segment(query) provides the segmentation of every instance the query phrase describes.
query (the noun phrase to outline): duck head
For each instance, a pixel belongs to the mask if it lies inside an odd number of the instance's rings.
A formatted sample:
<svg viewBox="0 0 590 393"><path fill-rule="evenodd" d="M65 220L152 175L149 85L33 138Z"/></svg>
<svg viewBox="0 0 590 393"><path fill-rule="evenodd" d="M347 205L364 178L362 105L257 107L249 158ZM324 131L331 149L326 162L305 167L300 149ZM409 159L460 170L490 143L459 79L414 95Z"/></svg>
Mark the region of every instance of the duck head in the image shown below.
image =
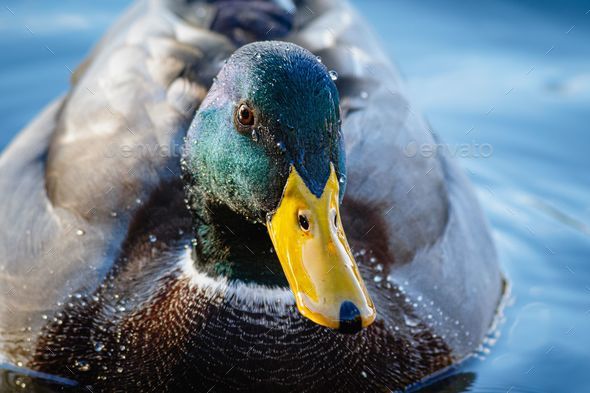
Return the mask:
<svg viewBox="0 0 590 393"><path fill-rule="evenodd" d="M197 204L221 205L244 220L265 227L285 276L294 295L299 312L317 324L342 331L356 331L371 324L375 319L376 311L361 277L346 238L339 211L346 183L344 148L340 126L339 99L337 89L328 70L312 53L294 44L267 41L246 45L233 54L223 67L198 111L189 130L184 148L183 171L190 180L187 186L189 197L197 197ZM207 227L202 225L196 231L209 232L214 220L212 216Z"/></svg>

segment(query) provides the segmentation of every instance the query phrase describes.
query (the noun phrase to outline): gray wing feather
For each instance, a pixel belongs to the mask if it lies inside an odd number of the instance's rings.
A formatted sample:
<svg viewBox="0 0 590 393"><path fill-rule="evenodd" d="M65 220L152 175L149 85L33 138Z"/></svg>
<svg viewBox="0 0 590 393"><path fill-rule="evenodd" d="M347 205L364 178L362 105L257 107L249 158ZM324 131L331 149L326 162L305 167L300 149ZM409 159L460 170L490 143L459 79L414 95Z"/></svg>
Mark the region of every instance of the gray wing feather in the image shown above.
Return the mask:
<svg viewBox="0 0 590 393"><path fill-rule="evenodd" d="M185 22L159 2L143 1L132 7L99 44L74 76L73 85L68 95L46 109L7 149L0 158L0 214L4 224L0 230L0 350L24 328L34 332L44 323L43 314L51 315L58 302L67 302L68 297L97 288L118 254L131 219L153 190L162 183L180 174L179 161L180 146L188 124L222 62L236 48L229 40L202 27Z"/></svg>

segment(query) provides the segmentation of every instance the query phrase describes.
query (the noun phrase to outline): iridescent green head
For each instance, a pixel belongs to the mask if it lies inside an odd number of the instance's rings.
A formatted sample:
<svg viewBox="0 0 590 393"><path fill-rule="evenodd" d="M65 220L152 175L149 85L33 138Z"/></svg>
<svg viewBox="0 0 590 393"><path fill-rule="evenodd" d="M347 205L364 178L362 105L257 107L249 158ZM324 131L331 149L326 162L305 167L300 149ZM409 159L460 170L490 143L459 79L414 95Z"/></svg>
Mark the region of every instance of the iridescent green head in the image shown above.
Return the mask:
<svg viewBox="0 0 590 393"><path fill-rule="evenodd" d="M230 57L213 84L207 97L199 109L189 130L184 155L185 169L208 197L250 218L265 219L266 214L276 209L289 174L289 169L292 164L313 193L320 196L330 174L330 163L334 164L337 176L341 181L341 197L344 191L345 172L343 144L340 129L339 99L337 89L326 67L310 52L296 45L283 42L266 41L250 44L241 48Z"/></svg>
<svg viewBox="0 0 590 393"><path fill-rule="evenodd" d="M199 253L216 266L216 273L244 280L245 271L256 269L265 270L268 255L253 253L252 248L262 243L268 248L268 236L263 240L252 235L265 225L274 248L273 258L279 261L302 315L323 326L353 332L372 323L375 318L375 310L358 270L342 228L339 207L344 192L345 176L344 150L341 131L338 92L329 72L323 64L308 51L298 46L282 42L259 42L242 47L226 63L196 115L189 131L185 147L183 171L191 181L187 188L190 197L197 195L193 210L207 203L206 220L199 216L198 236L203 234ZM252 254L238 253L246 247ZM259 224L243 224L254 221Z"/></svg>

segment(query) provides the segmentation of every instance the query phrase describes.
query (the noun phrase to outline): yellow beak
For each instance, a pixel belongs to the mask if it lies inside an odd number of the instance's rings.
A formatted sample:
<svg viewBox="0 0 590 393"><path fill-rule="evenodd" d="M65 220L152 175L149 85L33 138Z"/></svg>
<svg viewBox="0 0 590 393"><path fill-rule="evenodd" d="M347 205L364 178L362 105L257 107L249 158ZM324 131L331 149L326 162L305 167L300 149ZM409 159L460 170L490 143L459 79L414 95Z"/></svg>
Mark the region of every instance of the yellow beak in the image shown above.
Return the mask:
<svg viewBox="0 0 590 393"><path fill-rule="evenodd" d="M301 314L320 325L335 329L353 332L370 325L376 317L376 311L356 265L342 227L339 210L339 183L332 165L331 173L320 199L312 194L296 171L292 166L278 209L267 218L267 227L275 249L289 284L295 296L297 307Z"/></svg>

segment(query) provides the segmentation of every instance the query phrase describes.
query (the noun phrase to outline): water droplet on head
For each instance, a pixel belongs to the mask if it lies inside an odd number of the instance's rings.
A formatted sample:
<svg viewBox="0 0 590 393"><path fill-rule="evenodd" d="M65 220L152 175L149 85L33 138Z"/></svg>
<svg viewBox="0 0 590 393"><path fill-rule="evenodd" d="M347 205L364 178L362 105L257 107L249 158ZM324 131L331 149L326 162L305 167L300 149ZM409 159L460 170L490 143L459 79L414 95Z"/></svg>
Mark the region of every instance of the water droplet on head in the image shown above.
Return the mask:
<svg viewBox="0 0 590 393"><path fill-rule="evenodd" d="M254 129L253 128L251 135L252 140L255 142L259 141L258 140L258 132Z"/></svg>
<svg viewBox="0 0 590 393"><path fill-rule="evenodd" d="M367 378L367 373L365 371L361 371L361 374L363 378Z"/></svg>
<svg viewBox="0 0 590 393"><path fill-rule="evenodd" d="M155 243L157 241L157 237L155 235L151 234L149 236L149 240L151 243Z"/></svg>
<svg viewBox="0 0 590 393"><path fill-rule="evenodd" d="M76 235L79 236L83 236L85 233L85 231L81 229L77 229L76 231Z"/></svg>
<svg viewBox="0 0 590 393"><path fill-rule="evenodd" d="M320 56L316 56L316 60L321 63L322 63L322 60Z"/></svg>
<svg viewBox="0 0 590 393"><path fill-rule="evenodd" d="M368 93L366 91L362 91L360 94L360 97L363 99L367 99L368 97Z"/></svg>
<svg viewBox="0 0 590 393"><path fill-rule="evenodd" d="M329 71L329 75L331 79L331 80L336 81L338 78L338 73L336 71L332 70Z"/></svg>
<svg viewBox="0 0 590 393"><path fill-rule="evenodd" d="M374 282L379 283L382 281L382 277L378 275L374 277Z"/></svg>

